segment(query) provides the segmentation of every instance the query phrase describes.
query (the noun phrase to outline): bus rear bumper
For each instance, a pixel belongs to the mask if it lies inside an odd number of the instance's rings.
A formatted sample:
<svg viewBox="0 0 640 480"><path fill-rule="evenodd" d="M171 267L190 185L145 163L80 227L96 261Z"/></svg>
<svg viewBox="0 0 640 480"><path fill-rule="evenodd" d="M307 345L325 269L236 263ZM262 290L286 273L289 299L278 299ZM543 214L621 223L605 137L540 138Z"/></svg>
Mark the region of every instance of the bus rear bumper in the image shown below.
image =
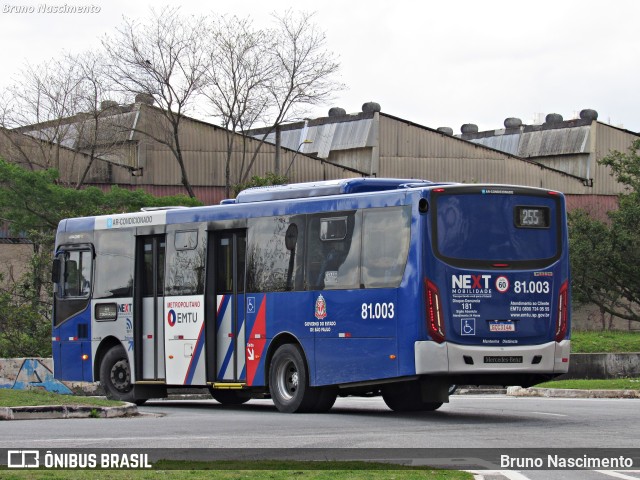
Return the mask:
<svg viewBox="0 0 640 480"><path fill-rule="evenodd" d="M551 342L543 344L526 346L479 346L461 345L445 342L441 344L431 341L419 341L415 343L415 358L416 374L441 374L524 373L559 374L566 373L569 368L570 340L564 340L560 342Z"/></svg>

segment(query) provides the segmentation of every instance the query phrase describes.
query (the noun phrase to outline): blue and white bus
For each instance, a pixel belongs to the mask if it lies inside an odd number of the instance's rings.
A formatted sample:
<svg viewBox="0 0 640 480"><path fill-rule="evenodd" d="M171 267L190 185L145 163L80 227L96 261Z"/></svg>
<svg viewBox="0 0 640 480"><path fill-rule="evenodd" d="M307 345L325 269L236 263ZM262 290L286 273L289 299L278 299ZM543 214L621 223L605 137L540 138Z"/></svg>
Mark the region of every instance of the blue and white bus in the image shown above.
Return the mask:
<svg viewBox="0 0 640 480"><path fill-rule="evenodd" d="M56 379L75 381L100 381L109 397L134 402L166 396L167 388L208 387L214 399L223 404L241 404L252 398L271 397L278 410L285 412L317 412L330 410L338 395L381 395L388 406L395 411L435 410L448 400L450 384L530 386L567 372L570 347L570 298L567 230L564 196L559 192L521 186L446 184L413 180L362 178L249 189L220 205L191 208L174 208L63 220L58 227L54 265L53 353Z"/></svg>

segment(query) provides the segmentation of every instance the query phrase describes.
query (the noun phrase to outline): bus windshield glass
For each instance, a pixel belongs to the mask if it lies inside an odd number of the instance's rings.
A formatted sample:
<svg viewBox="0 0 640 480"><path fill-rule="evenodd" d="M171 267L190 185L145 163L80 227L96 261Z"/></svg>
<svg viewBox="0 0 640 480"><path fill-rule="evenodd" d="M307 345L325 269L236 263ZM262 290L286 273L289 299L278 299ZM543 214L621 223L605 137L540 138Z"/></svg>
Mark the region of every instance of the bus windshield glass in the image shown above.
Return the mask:
<svg viewBox="0 0 640 480"><path fill-rule="evenodd" d="M560 231L558 225L558 210L555 198L548 196L516 194L506 195L472 194L445 194L437 196L436 242L437 253L446 259L477 261L493 261L516 262L547 261L555 259L560 255L561 245Z"/></svg>

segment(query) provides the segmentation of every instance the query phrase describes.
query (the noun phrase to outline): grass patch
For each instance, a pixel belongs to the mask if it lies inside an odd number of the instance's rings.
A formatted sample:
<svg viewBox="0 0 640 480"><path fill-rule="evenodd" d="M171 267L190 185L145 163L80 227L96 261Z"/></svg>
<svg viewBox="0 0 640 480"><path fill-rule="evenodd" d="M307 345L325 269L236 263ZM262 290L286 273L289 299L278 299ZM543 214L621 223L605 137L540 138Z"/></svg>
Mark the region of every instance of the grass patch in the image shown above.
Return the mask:
<svg viewBox="0 0 640 480"><path fill-rule="evenodd" d="M293 478L300 480L388 480L473 480L473 474L454 470L438 470L427 467L409 467L400 465L363 462L261 461L230 462L226 461L205 462L161 461L151 470L61 470L13 471L1 470L3 479L27 480L36 479L64 480L71 479L88 480L117 479L157 480L160 475L163 479L214 480L287 480Z"/></svg>
<svg viewBox="0 0 640 480"><path fill-rule="evenodd" d="M289 473L302 471L307 472L353 472L366 471L366 476L356 478L369 478L369 472L420 472L420 478L435 479L443 478L452 479L472 478L465 473L453 470L440 470L425 466L412 466L390 463L382 463L359 461L302 461L280 460L244 460L240 461L230 460L224 460L205 462L195 461L191 462L170 460L161 460L154 464L154 469L171 471L176 470L211 470L221 472L228 471L251 471L255 472L264 471L285 471ZM464 474L463 476L450 476L451 473ZM329 475L325 478L333 478Z"/></svg>
<svg viewBox="0 0 640 480"><path fill-rule="evenodd" d="M571 336L571 349L572 353L611 353L640 352L640 332L612 331L572 331Z"/></svg>
<svg viewBox="0 0 640 480"><path fill-rule="evenodd" d="M76 405L99 406L118 406L123 405L123 402L114 401L103 399L90 397L70 395L62 395L49 392L42 390L26 390L0 389L0 407L31 406L60 405Z"/></svg>
<svg viewBox="0 0 640 480"><path fill-rule="evenodd" d="M579 379L552 381L536 385L537 388L579 389L584 390L640 390L640 378L622 378L620 379Z"/></svg>

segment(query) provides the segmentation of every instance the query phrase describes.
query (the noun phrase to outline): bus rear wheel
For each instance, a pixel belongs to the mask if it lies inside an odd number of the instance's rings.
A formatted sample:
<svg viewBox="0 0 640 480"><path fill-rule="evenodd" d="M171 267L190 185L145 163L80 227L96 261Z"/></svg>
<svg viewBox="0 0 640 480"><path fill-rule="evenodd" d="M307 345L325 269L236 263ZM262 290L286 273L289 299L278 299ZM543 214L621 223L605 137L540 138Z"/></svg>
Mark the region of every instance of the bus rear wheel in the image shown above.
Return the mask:
<svg viewBox="0 0 640 480"><path fill-rule="evenodd" d="M239 390L228 390L214 389L210 387L209 391L212 397L219 403L223 405L240 405L245 403L251 399L251 396L247 392Z"/></svg>
<svg viewBox="0 0 640 480"><path fill-rule="evenodd" d="M399 412L434 411L441 407L444 402L435 402L423 401L420 384L418 381L409 382L394 384L389 384L382 392L383 399L386 405L394 411Z"/></svg>
<svg viewBox="0 0 640 480"><path fill-rule="evenodd" d="M118 345L109 349L102 359L100 370L100 381L105 391L106 396L110 399L135 403L134 388L131 379L131 370L127 354L122 346Z"/></svg>
<svg viewBox="0 0 640 480"><path fill-rule="evenodd" d="M269 373L269 387L272 399L277 409L282 412L289 413L313 412L319 403L318 390L309 386L308 373L302 352L295 344L284 344L277 349L270 364ZM328 403L326 399L322 407L326 408Z"/></svg>
<svg viewBox="0 0 640 480"><path fill-rule="evenodd" d="M318 413L323 413L327 412L332 408L336 401L338 392L336 388L330 387L317 387L317 400L315 405L313 408L313 412Z"/></svg>

